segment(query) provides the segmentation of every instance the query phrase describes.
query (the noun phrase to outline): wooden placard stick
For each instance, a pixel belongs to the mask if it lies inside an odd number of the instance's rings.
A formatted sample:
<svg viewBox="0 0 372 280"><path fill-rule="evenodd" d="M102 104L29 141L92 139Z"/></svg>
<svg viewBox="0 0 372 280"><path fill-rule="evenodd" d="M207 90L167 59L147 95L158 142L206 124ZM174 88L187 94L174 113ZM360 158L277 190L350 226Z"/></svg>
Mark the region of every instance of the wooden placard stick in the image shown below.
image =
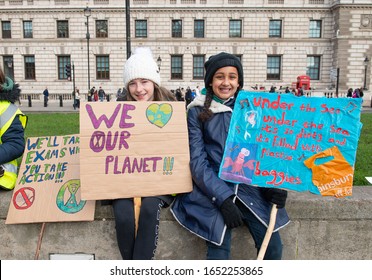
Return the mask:
<svg viewBox="0 0 372 280"><path fill-rule="evenodd" d="M43 221L42 225L39 235L37 246L37 247L35 255L34 260L38 260L41 247L42 240L45 229L45 227L46 223L44 222Z"/></svg>
<svg viewBox="0 0 372 280"><path fill-rule="evenodd" d="M275 225L276 219L276 217L278 209L276 204L273 204L270 215L270 219L268 227L263 241L258 255L257 260L263 260L267 248Z"/></svg>

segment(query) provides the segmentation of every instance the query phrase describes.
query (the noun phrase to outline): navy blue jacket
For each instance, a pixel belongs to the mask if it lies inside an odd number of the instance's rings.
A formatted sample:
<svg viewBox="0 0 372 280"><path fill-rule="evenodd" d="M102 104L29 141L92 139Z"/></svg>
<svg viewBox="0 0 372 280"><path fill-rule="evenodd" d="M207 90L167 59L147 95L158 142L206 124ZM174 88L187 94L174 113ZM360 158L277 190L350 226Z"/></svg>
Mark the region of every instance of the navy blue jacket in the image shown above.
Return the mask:
<svg viewBox="0 0 372 280"><path fill-rule="evenodd" d="M213 101L210 108L214 114L212 118L203 123L198 118L205 100L205 95L200 95L188 106L188 125L190 152L190 166L193 182L193 191L189 193L178 195L171 207L171 211L177 221L184 227L193 233L202 238L218 245L222 244L226 228L220 209L221 204L228 198L235 195L264 225L268 226L272 204L264 199L260 188L241 184L240 185L227 182L218 177L219 168L221 164L235 100L233 98L227 101L223 104ZM285 209L278 209L276 224L274 230L276 231L289 223L289 219Z"/></svg>

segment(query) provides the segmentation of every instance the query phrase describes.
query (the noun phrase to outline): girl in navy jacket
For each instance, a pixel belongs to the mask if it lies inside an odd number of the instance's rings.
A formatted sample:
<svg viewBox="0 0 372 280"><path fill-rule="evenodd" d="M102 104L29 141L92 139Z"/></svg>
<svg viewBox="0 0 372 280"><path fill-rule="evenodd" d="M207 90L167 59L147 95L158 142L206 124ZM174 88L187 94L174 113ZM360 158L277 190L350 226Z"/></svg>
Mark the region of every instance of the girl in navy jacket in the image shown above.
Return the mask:
<svg viewBox="0 0 372 280"><path fill-rule="evenodd" d="M282 259L282 243L278 230L288 223L289 219L284 208L287 195L285 190L266 188L260 188L246 185L229 183L219 178L218 173L222 159L235 100L239 91L243 86L243 70L240 60L234 55L224 52L210 57L205 64L206 75L204 79L206 92L195 99L188 107L188 125L190 152L190 167L193 180L193 192L177 196L170 210L178 222L189 231L206 240L207 246L207 259L230 259L231 229L246 224L254 240L258 253L265 235L270 218L270 213L273 202L279 208L275 228L267 249L264 259Z"/></svg>

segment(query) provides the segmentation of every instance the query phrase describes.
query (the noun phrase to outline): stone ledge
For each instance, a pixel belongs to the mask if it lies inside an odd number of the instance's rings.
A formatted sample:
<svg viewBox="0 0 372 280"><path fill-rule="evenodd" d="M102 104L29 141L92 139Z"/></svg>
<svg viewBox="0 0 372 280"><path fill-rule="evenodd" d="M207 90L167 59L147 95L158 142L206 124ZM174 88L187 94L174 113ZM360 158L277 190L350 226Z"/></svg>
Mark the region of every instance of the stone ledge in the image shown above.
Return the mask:
<svg viewBox="0 0 372 280"><path fill-rule="evenodd" d="M290 192L287 204L287 209L291 219L291 223L281 231L284 246L283 259L299 259L303 260L314 259L372 259L371 241L372 237L372 187L357 187L353 187L354 193L352 197L341 199L322 197L306 193L300 193ZM117 247L112 210L111 206L103 206L97 201L95 218L94 222L74 222L46 223L39 259L49 259L49 253L75 253L80 252L94 254L96 259L120 259L120 254ZM3 241L0 246L0 259L33 259L35 254L42 223L14 225L5 225L5 220L11 196L11 192L0 191L0 230L2 234ZM181 227L174 219L169 210L165 209L161 215L160 231L156 259L205 259L205 242ZM232 259L256 259L256 253L252 239L246 227L241 227L233 231L232 252Z"/></svg>

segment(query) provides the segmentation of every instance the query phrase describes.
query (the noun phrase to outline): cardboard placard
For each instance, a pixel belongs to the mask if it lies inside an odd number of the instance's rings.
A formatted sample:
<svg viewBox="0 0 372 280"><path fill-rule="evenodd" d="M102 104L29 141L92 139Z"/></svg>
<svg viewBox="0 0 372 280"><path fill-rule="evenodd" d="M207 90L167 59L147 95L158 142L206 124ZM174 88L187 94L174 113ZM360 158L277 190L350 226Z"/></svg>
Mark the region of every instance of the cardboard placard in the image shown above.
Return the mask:
<svg viewBox="0 0 372 280"><path fill-rule="evenodd" d="M80 128L81 146L80 160L81 166L80 170L82 186L82 198L90 200L152 196L157 195L183 193L192 191L192 183L189 165L190 160L185 107L184 102L91 102L82 104L80 111Z"/></svg>
<svg viewBox="0 0 372 280"><path fill-rule="evenodd" d="M81 195L79 165L79 135L67 135L65 136L56 136L34 137L27 139L25 150L18 175L16 186L14 190L7 217L6 224L34 223L39 222L85 221L94 221L95 201L86 201L81 199Z"/></svg>
<svg viewBox="0 0 372 280"><path fill-rule="evenodd" d="M362 99L358 98L339 98L297 97L291 94L282 94L241 91L237 97L231 121L222 164L218 175L223 179L232 182L249 184L261 187L281 188L298 191L308 191L319 195L341 197L352 195L353 171L359 138L362 126L360 119Z"/></svg>

